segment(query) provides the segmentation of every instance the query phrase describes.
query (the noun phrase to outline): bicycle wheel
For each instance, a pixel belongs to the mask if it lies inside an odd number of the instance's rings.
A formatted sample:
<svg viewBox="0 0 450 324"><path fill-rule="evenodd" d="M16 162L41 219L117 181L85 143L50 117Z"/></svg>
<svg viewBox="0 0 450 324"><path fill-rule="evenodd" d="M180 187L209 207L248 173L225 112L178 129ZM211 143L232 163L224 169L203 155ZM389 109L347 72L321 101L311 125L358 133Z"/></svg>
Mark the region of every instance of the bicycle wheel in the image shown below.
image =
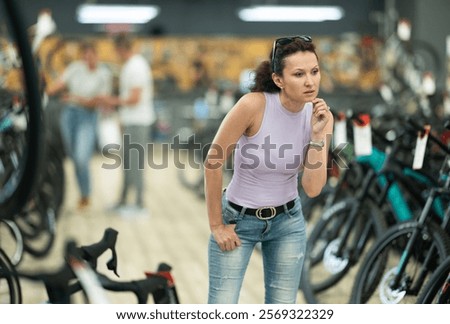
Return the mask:
<svg viewBox="0 0 450 324"><path fill-rule="evenodd" d="M0 1L0 54L4 59L0 61L0 205L0 219L11 219L26 203L35 185L37 159L40 149L42 137L40 136L41 120L41 99L38 87L39 82L36 71L27 33L16 1Z"/></svg>
<svg viewBox="0 0 450 324"><path fill-rule="evenodd" d="M0 246L4 252L8 257L13 265L17 266L20 262L22 260L24 248L23 238L19 228L16 223L10 220L4 220L0 219Z"/></svg>
<svg viewBox="0 0 450 324"><path fill-rule="evenodd" d="M63 161L48 144L42 147L44 152L40 156L45 159L45 166L42 162L39 174L38 185L32 194L31 198L26 205L15 217L15 221L23 236L24 246L24 250L36 257L42 257L46 256L52 247L55 238L56 230L56 222L58 218L63 201L65 176L64 172Z"/></svg>
<svg viewBox="0 0 450 324"><path fill-rule="evenodd" d="M36 257L42 257L46 256L52 247L55 239L56 231L56 225L57 211L52 205L52 201L46 197L46 192L40 191L35 193L34 197L28 202L27 207L22 210L17 216L15 220L23 236L24 246L25 251Z"/></svg>
<svg viewBox="0 0 450 324"><path fill-rule="evenodd" d="M423 73L428 72L432 72L437 81L442 75L441 61L438 53L436 49L429 43L425 41L421 40L414 40L411 45L411 52L413 64L415 68L419 71Z"/></svg>
<svg viewBox="0 0 450 324"><path fill-rule="evenodd" d="M181 184L188 189L189 189L201 196L203 192L202 190L204 185L204 177L203 156L201 150L188 150L184 151L180 151L179 158L181 163L177 170L178 178Z"/></svg>
<svg viewBox="0 0 450 324"><path fill-rule="evenodd" d="M426 304L439 303L450 304L450 288L449 284L450 280L450 257L447 257L438 267L430 278L428 282L424 287L418 298L417 303L420 304Z"/></svg>
<svg viewBox="0 0 450 324"><path fill-rule="evenodd" d="M341 302L346 303L350 300L351 283L356 273L359 262L370 246L384 232L385 227L381 213L375 204L368 201L364 203L360 203L355 199L351 198L335 204L328 209L314 227L308 239L306 257L302 273L300 286L307 303L337 303L332 299L338 291L342 297ZM338 255L338 248L341 242L344 229L350 225L351 231L346 243L343 248L342 253ZM348 224L351 220L349 216L355 204L360 204L357 214L354 224Z"/></svg>
<svg viewBox="0 0 450 324"><path fill-rule="evenodd" d="M391 227L375 244L364 260L357 274L352 291L351 303L415 303L420 290L438 264L442 262L450 252L450 242L448 236L439 226L432 222L425 225L420 230L416 222L406 222ZM405 249L411 237L416 229L421 231L412 247L412 251L401 277L400 282L394 286L393 280L397 273L401 261L405 260Z"/></svg>
<svg viewBox="0 0 450 324"><path fill-rule="evenodd" d="M302 187L300 181L299 182L298 190L302 205L302 209L305 220L314 225L323 213L325 211L333 205L336 201L340 201L349 197L355 193L356 189L360 187L362 182L364 172L363 171L363 165L356 162L349 163L349 167L343 171L336 183L328 182L317 197L311 198L307 196Z"/></svg>
<svg viewBox="0 0 450 324"><path fill-rule="evenodd" d="M13 265L7 256L0 247L0 304L18 304L22 303L22 295L20 283L18 276Z"/></svg>

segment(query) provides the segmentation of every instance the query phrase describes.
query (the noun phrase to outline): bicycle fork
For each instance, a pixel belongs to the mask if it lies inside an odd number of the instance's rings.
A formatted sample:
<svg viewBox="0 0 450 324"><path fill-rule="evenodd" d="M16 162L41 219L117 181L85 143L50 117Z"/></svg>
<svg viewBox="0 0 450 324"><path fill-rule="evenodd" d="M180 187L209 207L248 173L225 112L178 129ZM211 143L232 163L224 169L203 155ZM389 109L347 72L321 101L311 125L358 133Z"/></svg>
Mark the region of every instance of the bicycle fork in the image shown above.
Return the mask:
<svg viewBox="0 0 450 324"><path fill-rule="evenodd" d="M432 189L419 218L416 226L407 244L405 249L402 253L399 264L396 271L395 276L390 284L390 288L395 290L399 288L402 282L403 275L410 258L412 255L413 249L419 236L422 232L425 226L425 221L431 208L436 196L436 190ZM428 266L431 263L436 251L436 245L433 243L428 252L420 269L418 278L413 286L406 290L407 287L404 287L407 293L417 294L422 286L427 274L430 270Z"/></svg>
<svg viewBox="0 0 450 324"><path fill-rule="evenodd" d="M362 204L368 195L371 183L376 176L376 172L371 169L369 169L362 186L363 189L359 192L356 198L356 203L352 205L348 219L348 220L345 224L345 226L342 237L340 241L336 252L336 256L341 257L343 256L344 249L352 231L357 221L358 213L361 209ZM358 258L365 245L369 236L370 236L371 224L370 222L365 222L364 229L356 240L356 246L351 246L348 252L349 264L353 264Z"/></svg>

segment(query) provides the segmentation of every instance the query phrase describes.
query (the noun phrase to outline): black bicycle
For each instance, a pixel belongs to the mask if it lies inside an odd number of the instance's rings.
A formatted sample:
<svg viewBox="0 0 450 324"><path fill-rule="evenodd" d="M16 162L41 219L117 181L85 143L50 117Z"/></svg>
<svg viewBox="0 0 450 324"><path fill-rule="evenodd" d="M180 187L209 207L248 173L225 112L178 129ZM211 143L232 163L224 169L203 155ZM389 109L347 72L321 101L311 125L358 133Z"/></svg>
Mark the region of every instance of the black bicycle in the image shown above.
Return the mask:
<svg viewBox="0 0 450 324"><path fill-rule="evenodd" d="M15 278L23 278L43 283L46 289L49 304L66 304L71 303L75 294L81 292L86 303L109 302L104 293L105 290L117 292L130 292L134 294L138 303L143 304L149 302L149 296L153 296L153 302L157 304L178 304L179 302L174 279L171 273L172 267L165 263L161 263L156 272L144 272L145 277L134 280L115 280L106 275L99 272L97 268L99 259L106 251L111 251L111 258L106 262L107 269L111 271L117 276L118 260L115 248L118 232L111 228L106 228L102 238L96 243L86 246L77 246L74 241L70 240L66 243L65 256L65 263L55 272L26 273L14 271Z"/></svg>
<svg viewBox="0 0 450 324"><path fill-rule="evenodd" d="M17 2L12 0L0 0L0 131L0 218L2 222L2 244L5 250L0 249L0 302L16 303L22 301L20 285L14 266L20 262L24 247L21 233L14 222L14 218L27 203L36 187L40 163L39 156L43 144L42 127L41 96L39 86L39 79L29 41L29 37Z"/></svg>
<svg viewBox="0 0 450 324"><path fill-rule="evenodd" d="M39 81L30 46L27 32L16 1L10 0L2 0L0 4L0 35L1 45L0 50L7 59L1 62L6 72L2 77L0 93L0 218L12 219L15 214L26 204L34 188L37 177L36 168L38 164L38 157L42 145L41 126L41 96L39 90ZM7 78L15 79L15 82L6 83Z"/></svg>

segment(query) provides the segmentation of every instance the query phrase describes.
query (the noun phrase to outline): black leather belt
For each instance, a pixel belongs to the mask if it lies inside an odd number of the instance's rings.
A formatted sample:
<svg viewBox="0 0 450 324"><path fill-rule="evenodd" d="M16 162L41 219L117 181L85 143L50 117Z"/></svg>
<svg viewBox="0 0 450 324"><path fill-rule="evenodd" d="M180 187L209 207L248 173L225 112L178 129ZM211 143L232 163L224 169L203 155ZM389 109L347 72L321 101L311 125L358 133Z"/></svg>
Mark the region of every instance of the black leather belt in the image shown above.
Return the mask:
<svg viewBox="0 0 450 324"><path fill-rule="evenodd" d="M267 220L271 219L284 212L285 210L284 206L286 205L287 209L289 210L294 207L295 203L295 199L288 202L284 205L282 205L274 207L262 207L257 209L247 208L246 207L245 214L255 216L259 219L263 220ZM228 201L229 205L234 209L239 212L241 212L244 207L241 206L234 203L230 201Z"/></svg>

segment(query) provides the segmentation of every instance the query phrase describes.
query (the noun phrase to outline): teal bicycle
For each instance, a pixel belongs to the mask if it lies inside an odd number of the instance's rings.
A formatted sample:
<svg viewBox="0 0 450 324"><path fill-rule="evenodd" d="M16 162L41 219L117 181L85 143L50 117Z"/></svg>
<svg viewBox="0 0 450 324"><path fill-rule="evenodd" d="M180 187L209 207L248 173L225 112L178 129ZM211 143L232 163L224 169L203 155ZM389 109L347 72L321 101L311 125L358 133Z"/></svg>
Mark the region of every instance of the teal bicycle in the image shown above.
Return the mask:
<svg viewBox="0 0 450 324"><path fill-rule="evenodd" d="M306 257L301 280L300 286L307 303L320 303L335 302L335 292L339 291L344 303L349 302L351 294L351 283L361 262L370 246L392 225L412 220L420 211L425 202L424 191L436 184L436 180L431 176L413 169L397 158L401 148L400 137L391 146L391 152L388 154L374 147L370 155L358 157L350 166L354 165L363 169L364 175L362 182L356 191L337 201L324 211L308 236ZM433 215L442 219L444 212L442 204L437 201L433 206ZM406 136L410 134L405 131L404 140L408 142Z"/></svg>

